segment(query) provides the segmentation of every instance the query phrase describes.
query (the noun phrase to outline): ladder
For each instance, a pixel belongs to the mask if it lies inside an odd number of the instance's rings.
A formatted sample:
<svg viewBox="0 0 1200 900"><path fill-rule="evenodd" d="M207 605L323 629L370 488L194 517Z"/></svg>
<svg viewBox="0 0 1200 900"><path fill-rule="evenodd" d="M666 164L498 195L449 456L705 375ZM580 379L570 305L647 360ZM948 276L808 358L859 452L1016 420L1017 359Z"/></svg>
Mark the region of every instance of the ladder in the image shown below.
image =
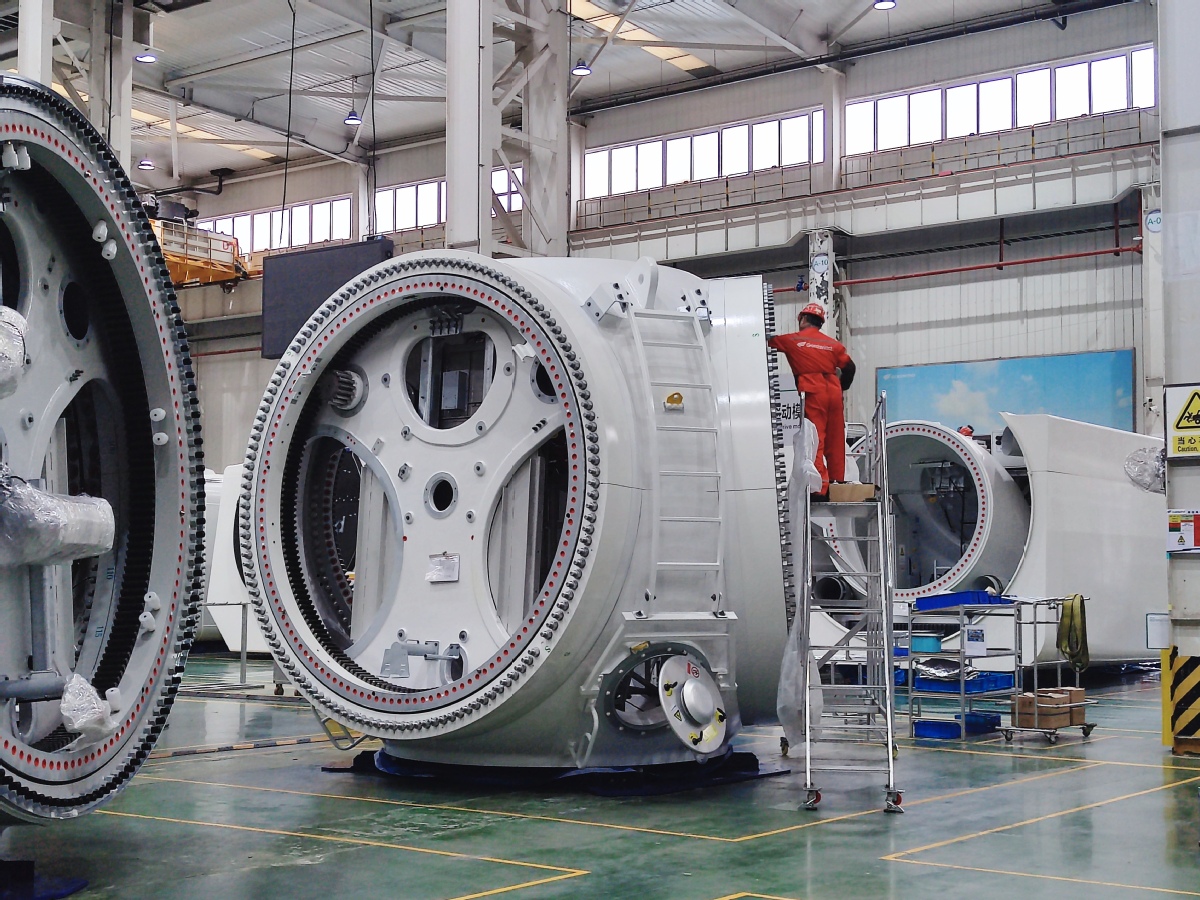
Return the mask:
<svg viewBox="0 0 1200 900"><path fill-rule="evenodd" d="M650 552L652 563L644 600L668 605L675 597L690 604L700 589L709 594L716 612L721 612L724 587L723 557L725 500L722 486L717 404L710 359L698 316L690 312L630 308L628 314L654 431L648 455L652 472L651 513L653 523Z"/></svg>
<svg viewBox="0 0 1200 900"><path fill-rule="evenodd" d="M850 503L814 502L806 492L798 535L809 534L809 540L801 540L802 554L797 624L805 629L802 635L805 784L807 809L816 809L822 795L813 778L815 772L886 774L885 810L901 813L902 792L895 786L894 761L896 754L894 711L892 522L886 451L886 393L880 393L868 434L848 456L865 460L864 482L877 485L876 499ZM841 542L859 547L863 569L854 571L838 568L814 570L813 544ZM831 761L825 753L818 760L813 745L838 743L882 746L884 759L849 762ZM814 598L814 583L823 577L850 579L866 588L833 601ZM813 643L814 619L824 614L838 620L847 630L832 644ZM810 527L813 514L832 517L837 524L832 533ZM858 684L836 684L838 666L859 671Z"/></svg>

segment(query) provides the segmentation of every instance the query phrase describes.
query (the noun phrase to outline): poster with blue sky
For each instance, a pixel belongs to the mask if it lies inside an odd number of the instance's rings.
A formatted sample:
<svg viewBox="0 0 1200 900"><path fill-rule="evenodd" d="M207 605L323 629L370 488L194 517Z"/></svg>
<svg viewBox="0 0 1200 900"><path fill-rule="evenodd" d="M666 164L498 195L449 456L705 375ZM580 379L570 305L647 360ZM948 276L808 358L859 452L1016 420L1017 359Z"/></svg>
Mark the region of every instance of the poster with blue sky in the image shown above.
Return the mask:
<svg viewBox="0 0 1200 900"><path fill-rule="evenodd" d="M978 435L1004 429L1001 412L1023 414L1044 413L1128 431L1134 430L1133 400L1134 360L1132 349L972 362L881 368L876 373L877 390L887 392L888 419L892 421L913 419L939 422L954 429L970 424Z"/></svg>

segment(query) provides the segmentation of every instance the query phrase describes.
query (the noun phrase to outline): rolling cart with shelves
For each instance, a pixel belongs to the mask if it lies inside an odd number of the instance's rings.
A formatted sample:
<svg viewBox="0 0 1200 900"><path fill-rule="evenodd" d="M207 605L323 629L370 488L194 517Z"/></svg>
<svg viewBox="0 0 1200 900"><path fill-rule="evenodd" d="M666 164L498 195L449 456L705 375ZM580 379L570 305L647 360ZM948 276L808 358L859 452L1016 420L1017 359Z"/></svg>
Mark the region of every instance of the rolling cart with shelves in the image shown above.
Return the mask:
<svg viewBox="0 0 1200 900"><path fill-rule="evenodd" d="M1057 744L1059 731L1065 728L1080 728L1084 738L1088 737L1096 727L1096 723L1086 721L1086 715L1079 716L1080 721L1053 725L1041 723L1045 709L1052 709L1060 716L1064 710L1073 718L1075 710L1085 710L1098 702L1092 698L1073 702L1059 703L1045 707L1039 701L1039 665L1046 665L1045 661L1039 661L1040 648L1048 629L1053 628L1056 634L1061 620L1063 604L1067 602L1064 598L1022 599L1015 600L1016 663L1018 683L1023 683L1024 672L1030 669L1034 695L1032 724L1017 725L1021 719L1014 704L1010 725L1001 729L1006 742L1011 742L1017 733L1043 734L1050 744ZM1066 661L1060 654L1052 661L1056 670L1056 688L1063 688L1063 666ZM1058 721L1057 717L1049 721Z"/></svg>

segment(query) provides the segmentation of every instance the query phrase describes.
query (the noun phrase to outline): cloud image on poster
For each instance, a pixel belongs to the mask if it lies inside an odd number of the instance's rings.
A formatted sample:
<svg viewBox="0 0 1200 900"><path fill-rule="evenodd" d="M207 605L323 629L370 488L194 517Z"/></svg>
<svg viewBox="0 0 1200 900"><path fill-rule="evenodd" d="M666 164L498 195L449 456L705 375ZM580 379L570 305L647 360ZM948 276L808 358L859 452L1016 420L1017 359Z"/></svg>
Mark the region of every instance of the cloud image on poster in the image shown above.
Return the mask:
<svg viewBox="0 0 1200 900"><path fill-rule="evenodd" d="M982 361L879 368L876 373L877 390L886 391L889 421L909 420L934 421L955 429L970 424L977 435L1004 429L1000 413L1030 414L1043 413L1123 430L1134 431L1133 389L1134 385L1134 357L1132 349Z"/></svg>

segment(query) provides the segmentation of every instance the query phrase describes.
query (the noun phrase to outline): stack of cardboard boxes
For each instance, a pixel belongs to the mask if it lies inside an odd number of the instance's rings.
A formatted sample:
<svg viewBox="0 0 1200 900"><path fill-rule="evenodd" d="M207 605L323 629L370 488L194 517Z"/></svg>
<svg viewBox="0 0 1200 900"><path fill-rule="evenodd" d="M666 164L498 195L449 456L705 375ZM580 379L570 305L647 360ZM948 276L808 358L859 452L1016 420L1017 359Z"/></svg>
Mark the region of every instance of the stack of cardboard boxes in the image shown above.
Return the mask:
<svg viewBox="0 0 1200 900"><path fill-rule="evenodd" d="M1083 688L1071 687L1039 689L1036 694L1023 692L1014 699L1012 717L1014 728L1026 728L1054 729L1085 724L1085 692Z"/></svg>

